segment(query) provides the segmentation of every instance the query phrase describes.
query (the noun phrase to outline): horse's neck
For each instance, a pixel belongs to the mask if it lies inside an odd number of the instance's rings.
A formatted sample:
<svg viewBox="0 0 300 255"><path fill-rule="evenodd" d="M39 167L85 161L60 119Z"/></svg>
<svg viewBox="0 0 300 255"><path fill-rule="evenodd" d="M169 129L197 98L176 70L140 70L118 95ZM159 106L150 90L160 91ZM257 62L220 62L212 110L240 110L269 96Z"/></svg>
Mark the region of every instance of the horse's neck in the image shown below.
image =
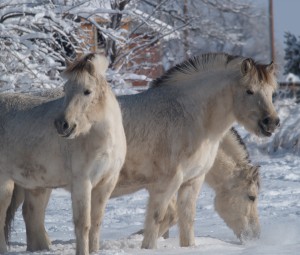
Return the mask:
<svg viewBox="0 0 300 255"><path fill-rule="evenodd" d="M207 79L209 81L201 80L201 86L193 85L195 86L188 85L189 95L187 94L186 100L192 101L194 111L193 116L200 116L203 127L208 136L220 140L233 124L235 120L233 112L233 100L232 89L231 87L234 82L225 80L227 79L225 77L222 81L222 77L218 78L214 77L211 80Z"/></svg>
<svg viewBox="0 0 300 255"><path fill-rule="evenodd" d="M223 190L225 186L229 183L228 182L232 180L233 175L233 171L236 167L236 163L232 158L228 157L226 153L223 150L219 149L213 166L206 175L205 179L209 186L217 193L221 190Z"/></svg>

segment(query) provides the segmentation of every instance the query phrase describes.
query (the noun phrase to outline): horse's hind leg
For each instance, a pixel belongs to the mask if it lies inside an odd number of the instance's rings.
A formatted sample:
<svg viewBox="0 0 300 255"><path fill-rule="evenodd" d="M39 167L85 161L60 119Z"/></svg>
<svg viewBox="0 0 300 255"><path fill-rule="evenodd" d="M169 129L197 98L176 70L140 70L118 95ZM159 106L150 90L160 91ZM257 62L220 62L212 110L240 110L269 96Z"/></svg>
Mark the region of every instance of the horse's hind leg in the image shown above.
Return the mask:
<svg viewBox="0 0 300 255"><path fill-rule="evenodd" d="M152 249L156 248L159 231L160 224L163 220L168 206L171 199L175 194L180 186L182 182L182 175L181 171L177 171L176 173L170 181L165 179L163 181L149 189L149 195L150 193L149 199L146 218L145 223L144 234L144 238L142 244L142 248L148 249Z"/></svg>
<svg viewBox="0 0 300 255"><path fill-rule="evenodd" d="M5 181L0 179L0 253L3 253L7 251L7 248L4 230L7 210L11 201L14 185L13 181L9 181L7 180Z"/></svg>
<svg viewBox="0 0 300 255"><path fill-rule="evenodd" d="M90 253L95 252L99 250L99 238L100 234L99 231L102 221L105 209L105 207L109 198L110 198L111 194L114 189L118 179L118 175L116 175L108 179L104 179L97 184L98 185L94 187L92 191L91 206L92 204L91 213L91 228L89 234L89 247Z"/></svg>
<svg viewBox="0 0 300 255"><path fill-rule="evenodd" d="M41 189L29 190L25 190L24 202L22 210L26 228L27 246L27 250L32 252L35 251L45 250L49 250L49 246L51 243L45 230L44 225L45 216L45 212L49 199L51 193L51 189L45 189L39 188Z"/></svg>
<svg viewBox="0 0 300 255"><path fill-rule="evenodd" d="M10 204L7 210L5 222L5 232L6 242L9 243L10 236L13 222L15 214L21 204L23 203L24 199L24 189L16 184L15 183L12 196Z"/></svg>
<svg viewBox="0 0 300 255"><path fill-rule="evenodd" d="M201 175L203 176L198 177L183 184L180 188L178 192L177 205L178 211L177 209L179 219L178 224L179 222L180 240L180 246L191 246L195 244L194 229L194 221L196 210L196 204L197 198L203 183L205 175Z"/></svg>

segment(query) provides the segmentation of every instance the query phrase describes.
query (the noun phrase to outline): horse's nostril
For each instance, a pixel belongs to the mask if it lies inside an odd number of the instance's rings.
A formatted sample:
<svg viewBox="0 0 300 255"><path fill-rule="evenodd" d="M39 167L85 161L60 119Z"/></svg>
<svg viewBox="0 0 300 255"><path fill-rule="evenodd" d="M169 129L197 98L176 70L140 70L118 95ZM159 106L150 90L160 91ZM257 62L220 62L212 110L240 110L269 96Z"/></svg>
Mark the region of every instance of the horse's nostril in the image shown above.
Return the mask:
<svg viewBox="0 0 300 255"><path fill-rule="evenodd" d="M256 198L255 196L249 195L248 198L252 201L254 202Z"/></svg>
<svg viewBox="0 0 300 255"><path fill-rule="evenodd" d="M280 119L278 117L275 121L276 126L279 127L280 125Z"/></svg>
<svg viewBox="0 0 300 255"><path fill-rule="evenodd" d="M270 123L270 119L271 118L267 117L263 119L262 122L264 125L268 125Z"/></svg>
<svg viewBox="0 0 300 255"><path fill-rule="evenodd" d="M68 122L64 121L62 123L63 130L67 130L69 127L69 126Z"/></svg>

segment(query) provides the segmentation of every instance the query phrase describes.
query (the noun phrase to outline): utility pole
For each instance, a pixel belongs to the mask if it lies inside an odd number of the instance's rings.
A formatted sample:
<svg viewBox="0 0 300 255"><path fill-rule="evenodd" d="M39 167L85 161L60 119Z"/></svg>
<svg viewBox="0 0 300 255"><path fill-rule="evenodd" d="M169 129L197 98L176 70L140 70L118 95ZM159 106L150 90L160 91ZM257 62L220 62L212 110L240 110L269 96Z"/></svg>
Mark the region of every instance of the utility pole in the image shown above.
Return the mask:
<svg viewBox="0 0 300 255"><path fill-rule="evenodd" d="M186 59L189 58L189 53L188 55L189 47L189 42L188 40L189 34L187 26L183 29L184 41L184 47L185 55ZM184 0L183 12L185 21L186 25L188 21L188 1L186 0Z"/></svg>
<svg viewBox="0 0 300 255"><path fill-rule="evenodd" d="M271 61L275 62L275 48L274 31L274 23L273 6L273 0L269 0L269 27L270 45L270 55Z"/></svg>

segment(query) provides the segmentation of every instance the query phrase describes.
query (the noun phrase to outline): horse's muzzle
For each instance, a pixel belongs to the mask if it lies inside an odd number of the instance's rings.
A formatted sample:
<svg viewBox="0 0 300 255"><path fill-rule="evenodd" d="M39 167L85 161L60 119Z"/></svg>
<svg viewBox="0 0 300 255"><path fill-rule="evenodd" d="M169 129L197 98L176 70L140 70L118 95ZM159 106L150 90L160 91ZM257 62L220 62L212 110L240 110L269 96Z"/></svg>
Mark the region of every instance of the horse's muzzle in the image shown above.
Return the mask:
<svg viewBox="0 0 300 255"><path fill-rule="evenodd" d="M254 225L250 226L242 232L240 236L238 236L238 237L242 243L244 243L248 241L251 241L256 240L260 238L260 228L258 224L258 226Z"/></svg>
<svg viewBox="0 0 300 255"><path fill-rule="evenodd" d="M74 132L76 128L77 125L75 124L71 125L63 118L59 119L56 119L54 122L54 124L56 128L59 135L65 138L72 138L71 136Z"/></svg>
<svg viewBox="0 0 300 255"><path fill-rule="evenodd" d="M280 126L280 119L277 117L273 118L269 116L267 116L258 122L258 125L260 129L261 134L264 136L270 137L275 130L276 128Z"/></svg>

